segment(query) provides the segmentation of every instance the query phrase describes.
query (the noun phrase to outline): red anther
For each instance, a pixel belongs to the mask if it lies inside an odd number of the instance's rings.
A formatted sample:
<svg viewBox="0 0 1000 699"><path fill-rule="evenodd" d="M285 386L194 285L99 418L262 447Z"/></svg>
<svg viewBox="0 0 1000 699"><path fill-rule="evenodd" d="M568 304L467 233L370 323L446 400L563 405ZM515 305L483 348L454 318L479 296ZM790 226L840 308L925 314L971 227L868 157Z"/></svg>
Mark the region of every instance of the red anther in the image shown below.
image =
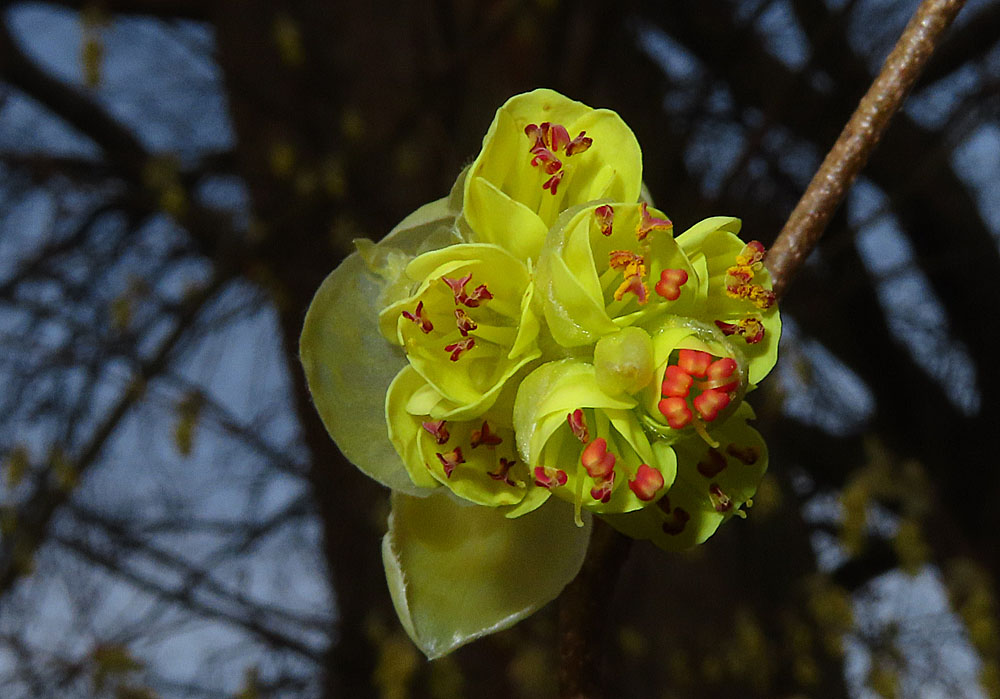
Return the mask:
<svg viewBox="0 0 1000 699"><path fill-rule="evenodd" d="M709 487L709 496L715 510L720 513L730 511L733 505L731 498L722 491L718 484L712 483Z"/></svg>
<svg viewBox="0 0 1000 699"><path fill-rule="evenodd" d="M705 458L697 464L697 469L700 474L707 478L713 478L719 473L726 468L727 462L724 456L717 449L709 448Z"/></svg>
<svg viewBox="0 0 1000 699"><path fill-rule="evenodd" d="M472 294L465 297L463 300L464 305L471 308L475 308L479 306L481 301L484 301L493 299L493 295L488 290L485 284L481 284L474 289Z"/></svg>
<svg viewBox="0 0 1000 699"><path fill-rule="evenodd" d="M597 480L596 485L590 491L591 497L595 500L605 503L609 502L611 498L613 486L615 478L615 472L611 472L607 477Z"/></svg>
<svg viewBox="0 0 1000 699"><path fill-rule="evenodd" d="M590 441L589 432L585 421L584 414L582 409L577 409L567 415L568 423L574 435L581 443L586 444Z"/></svg>
<svg viewBox="0 0 1000 699"><path fill-rule="evenodd" d="M502 443L503 439L495 433L491 432L487 421L483 421L481 429L473 431L470 438L471 445L473 449L484 444L490 447L494 447Z"/></svg>
<svg viewBox="0 0 1000 699"><path fill-rule="evenodd" d="M656 230L672 230L673 226L672 222L667 218L658 218L651 215L648 211L648 206L646 202L640 203L640 221L636 227L636 236L639 241L644 240L651 231Z"/></svg>
<svg viewBox="0 0 1000 699"><path fill-rule="evenodd" d="M458 360L463 352L470 350L475 346L475 340L471 337L466 337L455 343L445 346L445 351L451 353L450 360L454 362Z"/></svg>
<svg viewBox="0 0 1000 699"><path fill-rule="evenodd" d="M690 515L683 509L678 507L673 510L672 519L663 523L662 530L669 535L678 535L682 533L686 524L690 519Z"/></svg>
<svg viewBox="0 0 1000 699"><path fill-rule="evenodd" d="M764 326L760 320L754 316L750 316L741 320L736 324L724 322L716 319L715 323L725 335L730 336L736 334L743 337L744 341L748 344L755 344L759 342L763 339L765 332Z"/></svg>
<svg viewBox="0 0 1000 699"><path fill-rule="evenodd" d="M762 262L766 254L766 249L763 244L758 241L754 240L746 244L736 258L737 265L753 265Z"/></svg>
<svg viewBox="0 0 1000 699"><path fill-rule="evenodd" d="M611 236L614 215L614 211L612 205L603 205L595 208L594 213L603 236Z"/></svg>
<svg viewBox="0 0 1000 699"><path fill-rule="evenodd" d="M688 280L688 274L685 270L679 269L663 269L661 273L660 281L655 286L656 293L669 300L676 300L681 295L680 287L684 285Z"/></svg>
<svg viewBox="0 0 1000 699"><path fill-rule="evenodd" d="M742 446L735 443L730 443L726 448L726 453L740 461L746 465L752 465L760 458L760 449L753 445Z"/></svg>
<svg viewBox="0 0 1000 699"><path fill-rule="evenodd" d="M581 455L581 462L588 474L593 478L603 478L613 471L616 459L614 454L607 451L607 444L605 438L597 438L585 447Z"/></svg>
<svg viewBox="0 0 1000 699"><path fill-rule="evenodd" d="M431 332L433 329L433 325L430 320L422 317L423 303L421 300L417 305L414 313L410 313L407 311L402 311L401 315L405 318L414 322L417 323L425 334Z"/></svg>
<svg viewBox="0 0 1000 699"><path fill-rule="evenodd" d="M678 366L691 376L698 377L704 377L708 368L712 361L712 356L707 352L695 350L683 349L679 350Z"/></svg>
<svg viewBox="0 0 1000 699"><path fill-rule="evenodd" d="M468 336L469 332L477 329L478 326L476 322L472 320L464 310L460 308L454 310L457 326L462 336L464 337Z"/></svg>
<svg viewBox="0 0 1000 699"><path fill-rule="evenodd" d="M435 438L436 444L443 445L449 440L450 435L445 425L445 420L438 420L436 421L423 421L421 424L424 429Z"/></svg>
<svg viewBox="0 0 1000 699"><path fill-rule="evenodd" d="M552 195L556 195L558 186L566 170L561 170L554 174L542 185L544 189L548 189Z"/></svg>
<svg viewBox="0 0 1000 699"><path fill-rule="evenodd" d="M499 467L494 471L488 471L487 475L494 480L506 482L505 483L510 486L516 486L517 484L509 475L509 470L518 462L515 460L511 460L501 457L499 461Z"/></svg>
<svg viewBox="0 0 1000 699"><path fill-rule="evenodd" d="M529 138L534 140L534 147L538 145L544 145L544 141L542 129L537 124L530 124L525 127L524 132Z"/></svg>
<svg viewBox="0 0 1000 699"><path fill-rule="evenodd" d="M567 481L567 475L564 470L541 466L536 466L533 470L535 481L535 485L551 489L557 487L565 485Z"/></svg>
<svg viewBox="0 0 1000 699"><path fill-rule="evenodd" d="M640 500L649 501L653 499L658 491L664 486L664 480L662 475L658 470L651 467L646 464L640 464L635 479L629 481L628 485L632 491Z"/></svg>
<svg viewBox="0 0 1000 699"><path fill-rule="evenodd" d="M565 152L567 156L572 156L584 152L590 148L593 142L592 138L586 136L586 131L581 131L575 138L566 145Z"/></svg>
<svg viewBox="0 0 1000 699"><path fill-rule="evenodd" d="M663 381L661 385L661 394L665 396L678 397L683 398L688 396L694 379L678 366L674 365L669 365L666 369Z"/></svg>
<svg viewBox="0 0 1000 699"><path fill-rule="evenodd" d="M465 460L460 447L457 447L453 450L445 454L439 453L435 454L443 466L446 477L450 478L456 466L465 462Z"/></svg>
<svg viewBox="0 0 1000 699"><path fill-rule="evenodd" d="M692 413L683 397L667 397L659 401L658 406L659 411L663 414L666 419L669 426L674 429L681 429L687 426L693 418Z"/></svg>
<svg viewBox="0 0 1000 699"><path fill-rule="evenodd" d="M626 276L626 278L615 291L613 296L616 301L620 301L628 293L632 293L636 295L639 304L644 306L648 301L648 289L641 276L637 275Z"/></svg>
<svg viewBox="0 0 1000 699"><path fill-rule="evenodd" d="M712 389L703 392L693 400L694 407L705 422L714 421L717 417L719 412L724 409L730 402L730 398L728 394L718 390Z"/></svg>

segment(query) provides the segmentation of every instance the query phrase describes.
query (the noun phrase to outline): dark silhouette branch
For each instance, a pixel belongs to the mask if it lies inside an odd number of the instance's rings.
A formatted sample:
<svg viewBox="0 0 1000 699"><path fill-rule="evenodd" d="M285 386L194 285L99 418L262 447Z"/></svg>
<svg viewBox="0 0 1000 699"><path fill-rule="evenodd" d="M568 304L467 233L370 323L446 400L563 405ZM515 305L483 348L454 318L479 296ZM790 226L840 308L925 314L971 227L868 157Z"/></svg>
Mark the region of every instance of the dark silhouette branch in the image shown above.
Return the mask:
<svg viewBox="0 0 1000 699"><path fill-rule="evenodd" d="M871 87L865 95L804 193L771 249L768 258L768 267L774 279L775 292L780 297L819 239L840 203L880 140L893 116L900 107L939 43L944 33L964 4L964 0L924 0L910 21Z"/></svg>

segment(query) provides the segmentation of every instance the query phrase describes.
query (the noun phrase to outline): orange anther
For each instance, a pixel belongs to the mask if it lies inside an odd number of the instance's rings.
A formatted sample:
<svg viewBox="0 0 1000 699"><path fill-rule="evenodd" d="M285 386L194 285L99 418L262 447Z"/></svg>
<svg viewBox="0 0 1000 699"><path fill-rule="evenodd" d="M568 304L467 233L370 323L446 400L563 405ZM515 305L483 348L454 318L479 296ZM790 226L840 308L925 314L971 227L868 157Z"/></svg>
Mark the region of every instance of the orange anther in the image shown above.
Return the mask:
<svg viewBox="0 0 1000 699"><path fill-rule="evenodd" d="M593 478L603 478L613 471L616 459L614 454L607 451L607 444L605 438L597 438L585 447L581 455L581 462L588 474Z"/></svg>
<svg viewBox="0 0 1000 699"><path fill-rule="evenodd" d="M629 486L632 491L640 500L649 501L653 499L658 491L664 486L664 480L660 471L651 467L646 464L640 464L635 479L629 481Z"/></svg>
<svg viewBox="0 0 1000 699"><path fill-rule="evenodd" d="M687 426L694 417L684 398L678 397L668 397L661 399L658 403L658 409L665 417L669 426L674 429L681 429Z"/></svg>
<svg viewBox="0 0 1000 699"><path fill-rule="evenodd" d="M719 412L727 407L730 402L730 398L728 394L721 391L712 389L703 392L693 400L693 405L704 421L709 422L714 421L717 417Z"/></svg>
<svg viewBox="0 0 1000 699"><path fill-rule="evenodd" d="M669 365L666 369L663 381L661 385L661 394L664 396L672 396L684 398L688 396L693 382L693 378L677 365Z"/></svg>
<svg viewBox="0 0 1000 699"><path fill-rule="evenodd" d="M704 377L708 368L712 361L712 356L707 352L696 350L683 349L679 350L678 366L691 376L700 377Z"/></svg>
<svg viewBox="0 0 1000 699"><path fill-rule="evenodd" d="M661 271L660 281L655 286L656 293L669 300L675 300L679 297L681 292L680 287L684 285L688 280L688 274L685 270L679 269L665 269Z"/></svg>

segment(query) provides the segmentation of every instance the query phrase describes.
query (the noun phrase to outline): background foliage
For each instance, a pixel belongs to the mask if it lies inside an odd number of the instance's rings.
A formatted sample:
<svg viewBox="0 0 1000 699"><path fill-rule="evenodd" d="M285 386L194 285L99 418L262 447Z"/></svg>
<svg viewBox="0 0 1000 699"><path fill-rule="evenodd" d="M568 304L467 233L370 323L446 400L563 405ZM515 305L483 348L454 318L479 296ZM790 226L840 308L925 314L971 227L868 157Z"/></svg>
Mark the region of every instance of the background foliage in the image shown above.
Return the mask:
<svg viewBox="0 0 1000 699"><path fill-rule="evenodd" d="M0 696L13 697L550 696L557 662L553 610L430 665L412 648L390 610L378 554L388 494L341 460L310 405L294 346L309 298L357 236L377 238L417 205L442 196L477 147L496 107L513 93L543 85L620 113L644 145L645 181L680 229L714 213L742 216L746 235L770 243L915 7L915 0L579 1L543 0L326 2L247 0L6 1L0 31L0 450ZM747 522L734 522L693 555L669 556L637 544L607 600L619 632L606 639L608 669L625 696L999 696L1000 475L993 432L1000 419L997 309L1000 305L1000 1L970 2L782 307L788 321L781 364L754 402L772 449L772 468Z"/></svg>

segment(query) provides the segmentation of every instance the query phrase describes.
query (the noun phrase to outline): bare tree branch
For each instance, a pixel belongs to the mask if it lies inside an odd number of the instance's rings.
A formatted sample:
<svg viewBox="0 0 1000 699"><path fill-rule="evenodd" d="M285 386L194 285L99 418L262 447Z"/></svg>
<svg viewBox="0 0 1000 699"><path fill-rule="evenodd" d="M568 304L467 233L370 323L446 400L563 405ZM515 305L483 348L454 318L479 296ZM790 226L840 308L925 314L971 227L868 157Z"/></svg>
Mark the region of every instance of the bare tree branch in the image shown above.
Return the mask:
<svg viewBox="0 0 1000 699"><path fill-rule="evenodd" d="M774 279L774 291L780 297L819 239L847 191L879 142L892 117L897 111L939 43L944 33L964 4L964 0L924 0L910 21L877 77L825 159L771 249L766 261Z"/></svg>

